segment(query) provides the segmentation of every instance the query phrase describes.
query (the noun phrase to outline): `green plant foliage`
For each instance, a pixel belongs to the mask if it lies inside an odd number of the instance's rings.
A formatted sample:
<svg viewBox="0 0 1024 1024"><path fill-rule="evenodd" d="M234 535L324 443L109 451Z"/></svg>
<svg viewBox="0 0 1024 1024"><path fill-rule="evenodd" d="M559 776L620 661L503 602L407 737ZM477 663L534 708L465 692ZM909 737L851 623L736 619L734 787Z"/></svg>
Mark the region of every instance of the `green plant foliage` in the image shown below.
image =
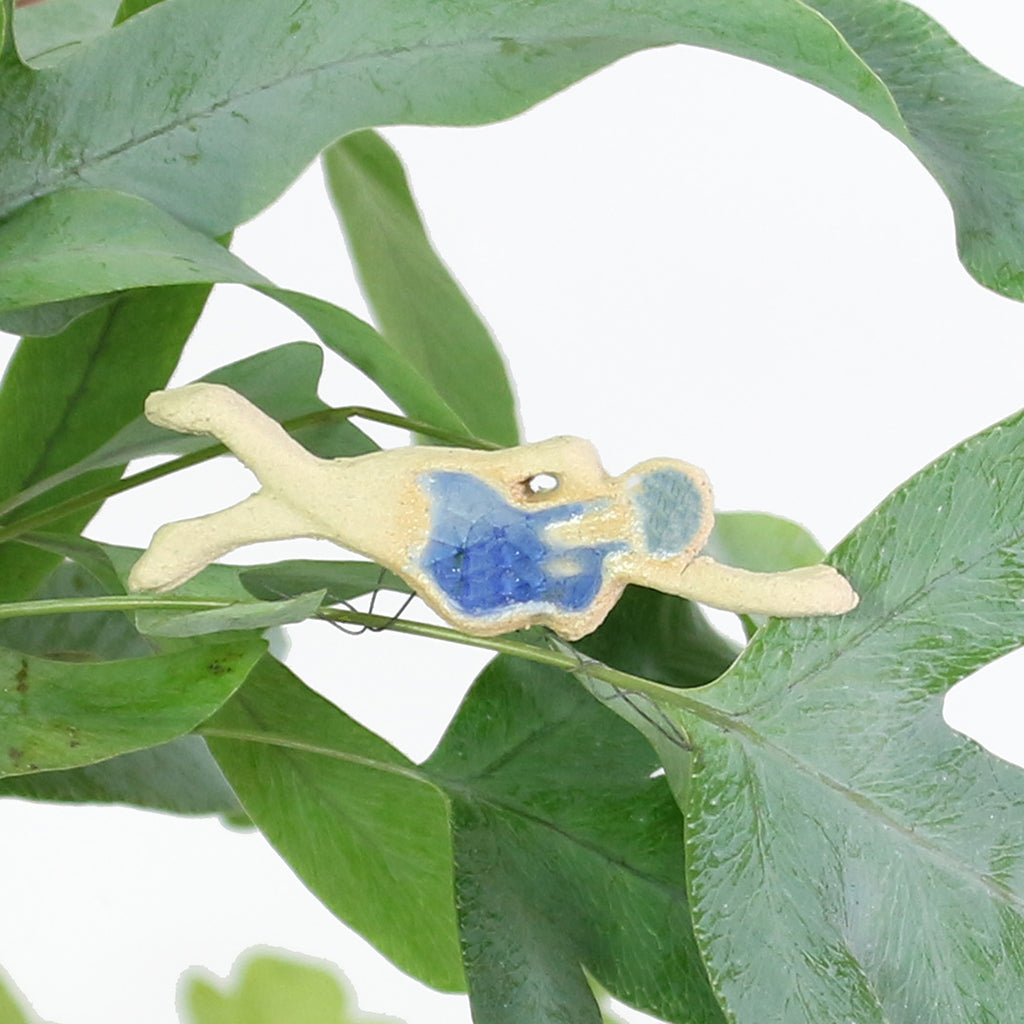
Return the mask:
<svg viewBox="0 0 1024 1024"><path fill-rule="evenodd" d="M73 614L58 614L0 620L0 645L25 653L52 660L75 661L109 661L124 658L140 658L156 652L154 646L139 634L125 614L114 611L92 611ZM123 591L119 583L113 590L100 583L93 573L77 564L62 562L46 579L36 595L38 599L86 599Z"/></svg>
<svg viewBox="0 0 1024 1024"><path fill-rule="evenodd" d="M241 807L202 740L195 736L183 736L166 743L74 769L50 771L0 778L0 795L59 802L120 803L183 814L218 814L236 819L242 816ZM0 620L0 646L56 661L94 662L145 657L155 652L153 643L138 634L129 617L122 612L90 612ZM101 584L95 574L71 562L63 562L47 579L37 595L40 599L85 598L123 592L119 580L110 581L111 561L102 548L77 538L78 548L95 548L100 554L90 550L90 563L106 557L107 565L101 575L113 587Z"/></svg>
<svg viewBox="0 0 1024 1024"><path fill-rule="evenodd" d="M5 220L0 231L4 243L0 260L0 271L5 283L0 309L11 310L91 295L119 288L221 281L266 285L266 279L248 267L210 237L188 227L153 204L133 196L104 190L70 189L42 197L22 207Z"/></svg>
<svg viewBox="0 0 1024 1024"><path fill-rule="evenodd" d="M653 776L659 765L649 744L595 702L564 671L499 657L479 677L437 750L423 767L450 795L460 925L474 1018L485 1022L558 1021L598 1024L602 1017L581 967L618 997L670 1021L705 1024L724 1021L707 981L692 934L684 883L683 823L663 778Z"/></svg>
<svg viewBox="0 0 1024 1024"><path fill-rule="evenodd" d="M0 647L0 775L15 775L37 771L74 767L162 743L191 730L220 706L244 679L265 648L260 641L246 638L232 643L194 647L174 653L108 662L82 663L44 659Z"/></svg>
<svg viewBox="0 0 1024 1024"><path fill-rule="evenodd" d="M373 563L362 561L328 562L300 560L292 560L246 570L240 574L241 583L255 596L265 601L300 595L322 587L325 592L324 604L338 604L381 589L410 594L410 587L401 578Z"/></svg>
<svg viewBox="0 0 1024 1024"><path fill-rule="evenodd" d="M103 294L86 296L53 303L45 303L0 314L0 329L8 333L33 337L51 337L66 329L72 322L85 314L108 304L114 300L115 294Z"/></svg>
<svg viewBox="0 0 1024 1024"><path fill-rule="evenodd" d="M0 312L44 309L44 325L49 326L55 305L64 304L55 315L69 316L67 302L110 290L199 282L235 282L256 287L305 319L325 344L368 374L407 412L472 436L471 422L477 422L497 440L515 438L510 392L501 363L485 330L474 342L475 361L456 372L447 358L426 359L398 334L397 341L387 340L351 314L323 300L275 287L212 239L180 223L157 206L133 196L102 190L70 189L34 200L0 223L0 274L6 284L0 298ZM480 372L486 369L506 396L506 402L486 403L481 399ZM505 407L503 417L492 412Z"/></svg>
<svg viewBox="0 0 1024 1024"><path fill-rule="evenodd" d="M752 571L773 572L817 564L825 558L825 552L814 538L800 525L781 517L755 512L716 513L714 528L705 550L706 554L725 564L744 568Z"/></svg>
<svg viewBox="0 0 1024 1024"><path fill-rule="evenodd" d="M661 754L686 816L688 876L696 933L715 988L735 1021L764 1023L1015 1021L1024 977L1024 863L1018 825L1024 805L1024 774L948 728L942 718L942 697L953 683L1024 642L1024 618L1018 597L1024 578L1019 485L1024 467L1024 416L1018 414L957 447L894 492L831 556L861 594L859 609L841 618L777 621L764 629L730 671L709 687L693 691L650 690L627 705L605 686L590 684L648 735Z"/></svg>
<svg viewBox="0 0 1024 1024"><path fill-rule="evenodd" d="M182 613L171 610L140 611L135 618L137 627L142 634L160 637L192 637L237 630L261 630L297 622L313 617L324 601L327 592L322 589L279 601L254 601L240 602L221 608Z"/></svg>
<svg viewBox="0 0 1024 1024"><path fill-rule="evenodd" d="M465 395L468 409L453 406L446 395L445 381L458 372L451 367L436 367L435 377L428 377L398 348L379 335L372 327L346 311L321 299L281 289L262 289L306 321L325 345L364 372L409 416L425 420L436 427L472 436L472 432L466 420L479 405L479 396L461 387L456 394Z"/></svg>
<svg viewBox="0 0 1024 1024"><path fill-rule="evenodd" d="M170 742L74 769L39 772L0 779L0 795L48 802L120 804L186 815L219 815L234 820L243 817L244 812L202 739L196 736L182 736Z"/></svg>
<svg viewBox="0 0 1024 1024"><path fill-rule="evenodd" d="M328 188L345 230L359 276L383 336L422 368L425 377L435 380L453 408L459 409L468 428L477 436L506 446L519 443L513 394L490 333L432 247L412 197L402 163L386 141L376 132L364 131L351 134L327 149L322 157ZM480 389L480 380L491 381L490 388Z"/></svg>
<svg viewBox="0 0 1024 1024"><path fill-rule="evenodd" d="M490 333L433 249L399 159L372 127L393 124L476 124L507 118L632 51L677 43L717 48L793 74L852 104L910 147L951 199L962 262L987 287L1024 300L1024 91L980 65L923 12L897 0L453 0L308 0L296 5L270 0L50 0L18 10L1 0L0 30L0 327L25 333L0 387L0 796L59 802L110 802L254 823L323 903L409 973L446 991L468 988L477 1024L600 1024L592 983L675 1024L1000 1024L1019 1020L1024 977L1024 776L944 725L941 699L955 681L1024 643L1023 413L962 444L899 488L829 557L861 594L860 607L841 618L767 622L745 650L718 634L695 604L631 586L597 632L570 646L537 629L499 638L469 638L443 626L331 608L380 588L408 593L402 580L370 563L345 561L207 568L169 598L124 593L137 552L80 536L107 496L220 453L211 440L157 429L141 416L146 393L166 385L214 283L239 282L299 315L321 342L283 345L210 374L248 396L321 457L359 455L377 447L348 417L382 418L424 439L481 448L516 442L514 393ZM500 654L478 677L434 754L419 766L305 685L267 652L263 631L310 617L334 617L491 648ZM379 330L326 300L276 286L217 240L266 206L323 150L327 182ZM358 1016L333 973L267 955L251 958L228 990L196 977L185 985L193 1024L355 1024ZM721 514L708 552L726 563L767 572L817 562L824 553L801 526L761 513ZM327 408L317 394L325 348L358 366L407 416ZM163 452L178 458L122 480L129 459ZM0 1020L28 1024L13 995L0 991Z"/></svg>
<svg viewBox="0 0 1024 1024"><path fill-rule="evenodd" d="M72 184L139 195L211 236L230 230L268 204L329 142L356 129L392 123L483 123L507 118L599 68L637 49L674 43L708 46L760 61L821 86L875 119L909 146L946 190L956 210L961 258L982 283L1020 299L1024 294L1019 215L1022 185L1014 170L1024 138L1024 106L1019 88L975 61L926 14L897 0L772 0L768 3L709 1L681 6L669 0L575 0L571 3L528 5L467 0L455 7L421 0L375 0L341 17L332 0L310 0L295 12L271 0L181 0L159 6L74 49L54 67L33 69L9 57L0 72L0 96L17 98L17 117L8 101L0 125L0 216ZM134 98L129 114L105 100L120 89ZM166 39L188 39L187 67ZM29 143L26 126L47 135L45 146ZM65 118L67 98L73 96L77 117Z"/></svg>
<svg viewBox="0 0 1024 1024"><path fill-rule="evenodd" d="M577 643L574 648L587 656L622 671L671 686L687 687L703 685L725 672L736 658L739 648L712 627L698 606L689 601L643 588L629 586L604 623L597 631Z"/></svg>
<svg viewBox="0 0 1024 1024"><path fill-rule="evenodd" d="M355 1000L346 981L334 967L320 961L299 960L293 955L260 950L250 951L234 969L226 987L194 971L182 978L181 991L187 1024L316 1024L402 1024L395 1018L362 1014L355 1007Z"/></svg>
<svg viewBox="0 0 1024 1024"><path fill-rule="evenodd" d="M42 2L15 8L15 28L22 57L36 66L55 63L68 54L69 48L105 33L114 22L119 0L46 0Z"/></svg>
<svg viewBox="0 0 1024 1024"><path fill-rule="evenodd" d="M442 990L461 990L463 981L456 929L446 805L439 789L403 755L305 686L281 664L267 657L250 676L246 686L200 730L248 814L311 890L339 917L354 927L405 970Z"/></svg>
<svg viewBox="0 0 1024 1024"><path fill-rule="evenodd" d="M10 508L10 499L86 457L136 417L146 394L167 381L204 306L209 289L201 286L126 292L111 303L75 320L55 338L24 338L7 368L0 389L0 497ZM0 601L27 598L55 564L54 557L21 546L1 545L0 550ZM114 463L103 473L84 477L48 497L51 503L119 478L124 464ZM83 528L99 503L53 525L74 534ZM22 514L29 514L34 507L29 503Z"/></svg>
<svg viewBox="0 0 1024 1024"><path fill-rule="evenodd" d="M39 1018L24 1008L24 1001L4 972L0 969L0 1024L42 1024Z"/></svg>

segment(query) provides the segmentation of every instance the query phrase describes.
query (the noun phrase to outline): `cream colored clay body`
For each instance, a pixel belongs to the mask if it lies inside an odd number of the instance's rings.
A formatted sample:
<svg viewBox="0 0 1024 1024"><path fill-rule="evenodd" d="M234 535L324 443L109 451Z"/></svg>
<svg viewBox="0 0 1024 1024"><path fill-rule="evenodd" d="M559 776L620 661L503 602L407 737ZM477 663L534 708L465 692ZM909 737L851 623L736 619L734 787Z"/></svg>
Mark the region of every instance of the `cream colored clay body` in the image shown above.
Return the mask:
<svg viewBox="0 0 1024 1024"><path fill-rule="evenodd" d="M636 583L739 612L785 615L839 614L855 606L857 598L847 581L830 567L818 566L785 573L749 573L695 555L704 546L713 524L711 488L701 470L673 459L653 459L616 478L606 474L591 443L567 436L493 452L420 446L325 461L309 453L277 424L236 392L221 385L197 384L150 395L145 413L153 423L176 431L213 435L256 474L262 489L228 509L161 527L130 574L131 589L162 591L178 586L213 561L241 545L260 541L304 537L325 538L376 561L404 578L445 620L474 635L492 635L534 624L548 625L569 640L586 634L598 626L628 583ZM618 541L623 547L606 557L599 591L585 609L568 611L529 603L484 616L460 611L419 561L431 533L433 512L424 479L441 471L469 474L493 488L511 508L535 512L578 502L589 504L584 513L546 527L551 543L568 547ZM686 475L701 500L701 520L686 548L668 557L657 557L646 549L636 499L637 486L659 469ZM554 489L534 494L529 481L542 475L555 478Z"/></svg>

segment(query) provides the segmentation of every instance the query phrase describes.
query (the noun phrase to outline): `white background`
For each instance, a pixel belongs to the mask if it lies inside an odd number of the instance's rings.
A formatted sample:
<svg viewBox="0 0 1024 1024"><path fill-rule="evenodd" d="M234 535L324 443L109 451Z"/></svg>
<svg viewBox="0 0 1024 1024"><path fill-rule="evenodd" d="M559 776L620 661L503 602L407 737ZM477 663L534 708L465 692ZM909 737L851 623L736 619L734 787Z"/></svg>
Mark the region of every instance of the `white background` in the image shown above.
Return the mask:
<svg viewBox="0 0 1024 1024"><path fill-rule="evenodd" d="M898 483L956 442L1023 406L1024 307L983 290L957 264L950 207L936 184L905 148L868 119L812 86L736 58L679 46L630 58L510 122L480 129L396 129L386 133L404 157L435 242L496 333L516 382L526 439L568 432L593 439L613 473L651 455L681 456L710 472L720 509L762 509L796 518L831 547ZM256 943L278 946L337 962L352 977L364 1008L420 1024L469 1022L465 999L435 994L405 978L329 915L258 836L229 832L217 824L127 810L55 807L0 801L0 961L44 1018L68 1024L170 1023L177 976L194 963L226 975L236 955ZM321 625L294 627L291 663L305 679L416 759L430 753L485 654L401 636L348 637ZM236 252L277 283L319 294L366 315L315 168L283 200L237 233ZM252 489L245 470L225 461L112 501L88 529L94 538L143 545L158 523L223 507ZM180 383L261 348L312 336L305 326L267 300L227 286L218 290L174 380ZM1008 759L1024 764L1024 701L1013 656L958 687L947 703L948 720ZM922 4L980 58L1008 77L1024 83L1024 14L1015 0L932 0ZM330 403L387 405L373 386L330 354L321 395ZM242 552L251 561L316 554L318 546L302 542Z"/></svg>

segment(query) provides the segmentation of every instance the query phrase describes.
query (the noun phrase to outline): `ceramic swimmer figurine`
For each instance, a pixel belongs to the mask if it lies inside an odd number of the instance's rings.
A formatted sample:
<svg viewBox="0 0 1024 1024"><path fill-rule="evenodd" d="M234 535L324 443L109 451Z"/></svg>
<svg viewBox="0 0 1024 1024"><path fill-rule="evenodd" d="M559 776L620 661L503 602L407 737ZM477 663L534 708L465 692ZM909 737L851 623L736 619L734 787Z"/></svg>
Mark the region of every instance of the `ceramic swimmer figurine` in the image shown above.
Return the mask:
<svg viewBox="0 0 1024 1024"><path fill-rule="evenodd" d="M777 573L753 573L698 556L713 525L711 486L702 470L673 459L651 459L614 478L606 474L591 443L568 436L493 452L420 445L331 460L315 457L249 401L226 386L200 383L149 395L145 413L153 423L176 431L215 436L255 473L262 488L231 508L161 527L129 576L132 590L166 591L184 582L214 560L246 543L301 537L324 538L371 559L402 577L443 619L467 633L486 637L541 623L570 641L589 633L600 624L629 582L737 612L784 616L838 615L853 608L859 600L847 581L831 567L820 565Z"/></svg>

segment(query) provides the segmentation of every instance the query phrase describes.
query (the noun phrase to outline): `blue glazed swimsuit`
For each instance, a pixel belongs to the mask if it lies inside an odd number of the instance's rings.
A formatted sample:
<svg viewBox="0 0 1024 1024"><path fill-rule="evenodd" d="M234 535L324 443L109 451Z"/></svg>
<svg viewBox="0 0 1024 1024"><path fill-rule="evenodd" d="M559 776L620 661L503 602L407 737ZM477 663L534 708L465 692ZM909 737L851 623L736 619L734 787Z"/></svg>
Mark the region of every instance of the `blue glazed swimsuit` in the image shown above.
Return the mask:
<svg viewBox="0 0 1024 1024"><path fill-rule="evenodd" d="M574 547L553 545L544 539L544 529L552 523L568 520L601 507L602 501L578 502L532 512L513 507L495 489L470 474L448 471L425 474L419 479L432 500L431 534L420 558L421 567L458 610L471 615L487 616L531 605L566 611L586 610L602 588L604 560L610 553L627 548L623 542Z"/></svg>

